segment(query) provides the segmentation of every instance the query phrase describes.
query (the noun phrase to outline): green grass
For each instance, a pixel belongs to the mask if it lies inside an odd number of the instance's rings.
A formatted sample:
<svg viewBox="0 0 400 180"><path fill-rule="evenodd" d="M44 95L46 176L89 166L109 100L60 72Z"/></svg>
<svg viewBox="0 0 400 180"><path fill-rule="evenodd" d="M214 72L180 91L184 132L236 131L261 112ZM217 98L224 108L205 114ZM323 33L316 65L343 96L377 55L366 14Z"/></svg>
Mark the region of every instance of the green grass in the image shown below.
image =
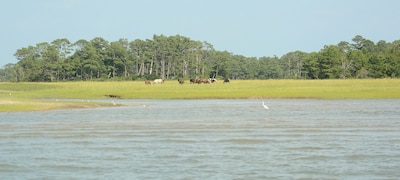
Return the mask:
<svg viewBox="0 0 400 180"><path fill-rule="evenodd" d="M400 79L367 79L365 80L233 80L229 83L225 83L219 82L215 84L190 84L187 80L185 84L181 85L176 81L167 81L163 84L159 84L145 85L143 81L109 82L68 82L46 83L0 83L0 111L22 111L37 110L58 109L56 108L92 107L103 106L99 103L63 102L50 102L44 99L55 99L59 98L74 99L96 99L109 98L103 95L111 94L120 96L125 99L244 99L255 98L259 99L264 98L305 98L328 99L379 99L400 98Z"/></svg>

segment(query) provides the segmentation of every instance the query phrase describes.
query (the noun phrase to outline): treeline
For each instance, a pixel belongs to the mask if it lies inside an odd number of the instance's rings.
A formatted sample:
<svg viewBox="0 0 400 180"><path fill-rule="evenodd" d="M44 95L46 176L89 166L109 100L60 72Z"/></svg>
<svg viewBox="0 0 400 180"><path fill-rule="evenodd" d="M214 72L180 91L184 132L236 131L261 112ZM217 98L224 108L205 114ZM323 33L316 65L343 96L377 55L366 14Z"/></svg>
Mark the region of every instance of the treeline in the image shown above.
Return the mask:
<svg viewBox="0 0 400 180"><path fill-rule="evenodd" d="M236 55L226 51L216 51L210 43L198 41L179 35L174 36L154 35L152 39L128 41L127 39L120 39L116 41L110 42L98 36L90 41L82 40L72 43L67 39L57 39L50 43L46 42L19 49L14 54L18 61L16 64L7 64L0 72L0 81L29 81L33 82L50 81L97 80L105 80L109 79L117 80L154 79L158 78L167 79L205 77L211 77L235 79L316 79L359 78L398 78L400 74L400 39L393 42L380 41L375 43L358 35L353 38L351 43L342 41L336 45L326 45L318 52L305 53L300 51L290 52L280 57L247 57L240 55Z"/></svg>

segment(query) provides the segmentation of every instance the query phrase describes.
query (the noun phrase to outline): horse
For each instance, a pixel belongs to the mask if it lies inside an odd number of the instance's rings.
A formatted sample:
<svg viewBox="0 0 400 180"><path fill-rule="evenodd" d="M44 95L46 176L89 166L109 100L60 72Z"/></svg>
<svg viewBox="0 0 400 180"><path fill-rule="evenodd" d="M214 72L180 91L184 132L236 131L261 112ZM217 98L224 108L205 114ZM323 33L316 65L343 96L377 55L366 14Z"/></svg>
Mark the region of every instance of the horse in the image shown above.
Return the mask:
<svg viewBox="0 0 400 180"><path fill-rule="evenodd" d="M195 81L196 82L194 83L201 84L201 79L200 78L196 78Z"/></svg>
<svg viewBox="0 0 400 180"><path fill-rule="evenodd" d="M145 84L147 85L151 85L151 81L149 80L145 80Z"/></svg>
<svg viewBox="0 0 400 180"><path fill-rule="evenodd" d="M190 79L190 84L195 84L196 83L196 79Z"/></svg>
<svg viewBox="0 0 400 180"><path fill-rule="evenodd" d="M182 84L180 85L184 84L184 80L180 79L178 79L179 84Z"/></svg>
<svg viewBox="0 0 400 180"><path fill-rule="evenodd" d="M226 78L226 80L225 78L223 82L225 83L229 83L230 81L230 80Z"/></svg>
<svg viewBox="0 0 400 180"><path fill-rule="evenodd" d="M199 80L199 84L202 83L206 83L207 84L211 83L210 79L206 78L200 78Z"/></svg>
<svg viewBox="0 0 400 180"><path fill-rule="evenodd" d="M155 79L154 82L154 84L161 84L165 81L162 79Z"/></svg>
<svg viewBox="0 0 400 180"><path fill-rule="evenodd" d="M217 81L217 79L215 78L211 78L209 79L211 83L216 83Z"/></svg>

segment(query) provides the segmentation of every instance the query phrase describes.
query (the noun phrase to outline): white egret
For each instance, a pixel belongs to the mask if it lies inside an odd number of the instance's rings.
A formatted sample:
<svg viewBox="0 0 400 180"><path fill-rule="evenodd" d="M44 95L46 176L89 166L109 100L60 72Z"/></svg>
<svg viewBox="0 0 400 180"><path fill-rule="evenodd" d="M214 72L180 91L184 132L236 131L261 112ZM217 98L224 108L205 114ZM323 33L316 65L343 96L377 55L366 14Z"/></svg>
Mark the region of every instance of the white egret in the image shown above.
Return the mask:
<svg viewBox="0 0 400 180"><path fill-rule="evenodd" d="M115 107L116 103L113 101L112 102L112 103Z"/></svg>
<svg viewBox="0 0 400 180"><path fill-rule="evenodd" d="M262 101L262 105L263 105L265 109L269 109L269 107L265 105L264 101Z"/></svg>

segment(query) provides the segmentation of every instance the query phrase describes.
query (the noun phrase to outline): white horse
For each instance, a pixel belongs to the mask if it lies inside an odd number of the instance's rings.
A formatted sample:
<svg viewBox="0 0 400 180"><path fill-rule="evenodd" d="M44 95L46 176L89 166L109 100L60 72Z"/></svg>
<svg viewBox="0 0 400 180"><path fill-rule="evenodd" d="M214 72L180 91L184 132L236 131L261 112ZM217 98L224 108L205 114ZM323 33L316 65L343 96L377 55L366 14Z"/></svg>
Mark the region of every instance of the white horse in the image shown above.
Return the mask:
<svg viewBox="0 0 400 180"><path fill-rule="evenodd" d="M162 79L155 79L154 82L154 84L160 84L164 82L164 80Z"/></svg>

